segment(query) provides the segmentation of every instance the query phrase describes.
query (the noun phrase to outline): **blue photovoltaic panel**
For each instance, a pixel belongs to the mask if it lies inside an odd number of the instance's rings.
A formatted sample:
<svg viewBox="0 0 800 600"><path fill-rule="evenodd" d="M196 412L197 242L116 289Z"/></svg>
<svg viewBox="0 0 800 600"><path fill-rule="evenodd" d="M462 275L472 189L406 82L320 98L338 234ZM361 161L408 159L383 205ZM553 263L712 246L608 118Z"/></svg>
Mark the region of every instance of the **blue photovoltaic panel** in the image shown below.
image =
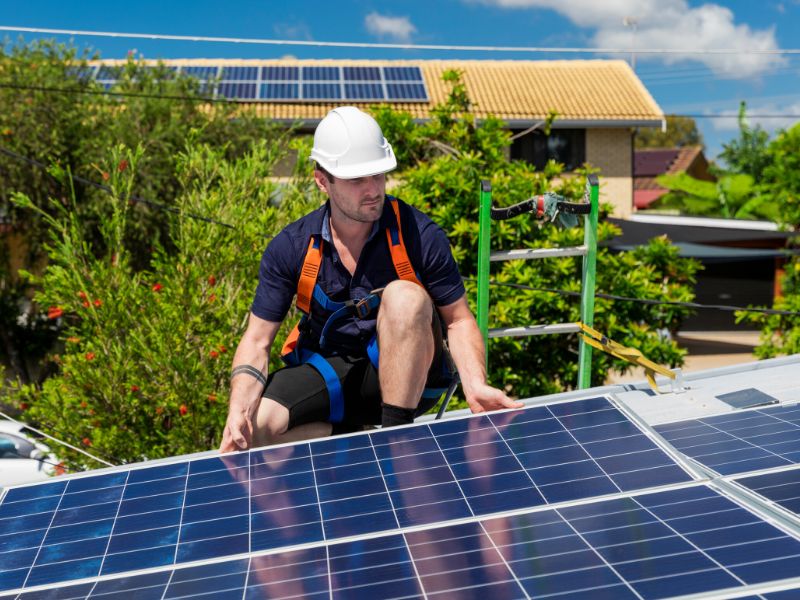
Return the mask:
<svg viewBox="0 0 800 600"><path fill-rule="evenodd" d="M800 542L707 487L699 486L588 503L581 505L464 522L292 550L120 578L59 588L58 595L23 594L20 598L161 598L196 597L202 593L214 598L440 598L577 598L594 600L655 599L722 590L734 593L749 585L761 584L796 576ZM768 598L793 597L779 592Z"/></svg>
<svg viewBox="0 0 800 600"><path fill-rule="evenodd" d="M218 96L233 99L252 99L256 98L257 92L257 83L233 82L223 82L218 83Z"/></svg>
<svg viewBox="0 0 800 600"><path fill-rule="evenodd" d="M384 74L386 81L396 81L419 82L423 82L421 71L419 67L384 67Z"/></svg>
<svg viewBox="0 0 800 600"><path fill-rule="evenodd" d="M367 99L381 99L384 97L382 85L379 83L358 83L360 84L345 83L345 95L346 99L360 100Z"/></svg>
<svg viewBox="0 0 800 600"><path fill-rule="evenodd" d="M304 83L302 87L304 99L341 99L341 89L339 83Z"/></svg>
<svg viewBox="0 0 800 600"><path fill-rule="evenodd" d="M369 67L345 66L343 69L343 76L345 81L381 81L381 72L379 67Z"/></svg>
<svg viewBox="0 0 800 600"><path fill-rule="evenodd" d="M89 66L80 66L76 67L69 67L65 70L68 77L75 78L81 80L88 80L93 78L95 70L95 67Z"/></svg>
<svg viewBox="0 0 800 600"><path fill-rule="evenodd" d="M0 507L0 547L5 548L0 564L0 590L182 563L329 540L494 513L690 481L690 477L603 397L549 406L361 434L166 465L134 469L9 490Z"/></svg>
<svg viewBox="0 0 800 600"><path fill-rule="evenodd" d="M259 67L253 66L241 67L235 66L233 67L227 66L222 69L221 79L228 81L254 81L258 80L258 71Z"/></svg>
<svg viewBox="0 0 800 600"><path fill-rule="evenodd" d="M304 81L338 81L341 79L340 68L332 66L318 66L314 67L302 67L302 76Z"/></svg>
<svg viewBox="0 0 800 600"><path fill-rule="evenodd" d="M780 505L800 516L800 468L791 468L785 470L748 477L736 479L736 482L756 492L767 499Z"/></svg>
<svg viewBox="0 0 800 600"><path fill-rule="evenodd" d="M427 100L427 95L423 84L409 84L387 83L387 100Z"/></svg>
<svg viewBox="0 0 800 600"><path fill-rule="evenodd" d="M265 83L261 85L261 99L278 100L287 100L296 99L299 97L298 84L286 83Z"/></svg>
<svg viewBox="0 0 800 600"><path fill-rule="evenodd" d="M210 79L216 79L218 71L218 66L184 66L180 69L182 74L205 80Z"/></svg>
<svg viewBox="0 0 800 600"><path fill-rule="evenodd" d="M266 66L261 68L261 79L264 81L298 81L299 68L297 67L283 66Z"/></svg>
<svg viewBox="0 0 800 600"><path fill-rule="evenodd" d="M743 411L716 416L656 426L655 430L680 451L723 475L730 475L792 464L800 462L800 406L777 406L762 409Z"/></svg>

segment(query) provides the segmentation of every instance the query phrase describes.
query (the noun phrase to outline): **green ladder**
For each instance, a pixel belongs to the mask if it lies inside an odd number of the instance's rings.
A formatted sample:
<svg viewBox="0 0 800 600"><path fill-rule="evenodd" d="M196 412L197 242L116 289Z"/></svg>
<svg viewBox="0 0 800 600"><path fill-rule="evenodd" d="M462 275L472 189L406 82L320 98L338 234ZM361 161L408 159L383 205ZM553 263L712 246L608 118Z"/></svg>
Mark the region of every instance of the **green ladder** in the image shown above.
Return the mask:
<svg viewBox="0 0 800 600"><path fill-rule="evenodd" d="M590 204L590 210L584 216L584 242L582 246L534 249L523 249L490 252L490 235L492 216L491 183L486 180L481 181L479 223L479 241L477 293L477 321L484 339L486 365L488 370L488 338L513 337L523 337L535 335L577 333L580 329L577 323L566 323L491 329L488 328L490 262L576 256L582 256L582 274L580 318L585 325L593 326L596 272L598 211L599 183L596 175L588 175L582 202ZM591 373L592 347L579 339L579 369L577 386L580 390L590 387Z"/></svg>

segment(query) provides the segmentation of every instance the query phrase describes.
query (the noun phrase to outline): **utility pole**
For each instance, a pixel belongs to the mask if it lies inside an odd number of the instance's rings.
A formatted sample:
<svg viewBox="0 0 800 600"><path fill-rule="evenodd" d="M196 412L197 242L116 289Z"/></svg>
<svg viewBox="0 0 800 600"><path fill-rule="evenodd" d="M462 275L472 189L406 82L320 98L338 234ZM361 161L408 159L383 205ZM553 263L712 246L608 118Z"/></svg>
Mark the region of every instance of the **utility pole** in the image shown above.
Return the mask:
<svg viewBox="0 0 800 600"><path fill-rule="evenodd" d="M632 28L632 40L631 65L634 73L636 69L636 55L635 51L636 43L636 35L639 19L638 21L638 17L630 16L625 16L622 21L623 26Z"/></svg>

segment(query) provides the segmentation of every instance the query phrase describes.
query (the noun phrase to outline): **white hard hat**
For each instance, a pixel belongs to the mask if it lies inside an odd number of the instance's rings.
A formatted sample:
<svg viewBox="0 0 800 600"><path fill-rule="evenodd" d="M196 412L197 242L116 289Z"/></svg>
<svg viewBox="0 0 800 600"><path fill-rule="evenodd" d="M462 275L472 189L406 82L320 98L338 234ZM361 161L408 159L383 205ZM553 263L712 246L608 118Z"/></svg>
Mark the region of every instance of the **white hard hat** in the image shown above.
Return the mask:
<svg viewBox="0 0 800 600"><path fill-rule="evenodd" d="M334 176L343 179L351 179L384 173L393 170L396 166L396 159L391 146L382 133L380 127L373 117L353 106L342 106L330 111L317 127L314 136L314 144L309 158Z"/></svg>

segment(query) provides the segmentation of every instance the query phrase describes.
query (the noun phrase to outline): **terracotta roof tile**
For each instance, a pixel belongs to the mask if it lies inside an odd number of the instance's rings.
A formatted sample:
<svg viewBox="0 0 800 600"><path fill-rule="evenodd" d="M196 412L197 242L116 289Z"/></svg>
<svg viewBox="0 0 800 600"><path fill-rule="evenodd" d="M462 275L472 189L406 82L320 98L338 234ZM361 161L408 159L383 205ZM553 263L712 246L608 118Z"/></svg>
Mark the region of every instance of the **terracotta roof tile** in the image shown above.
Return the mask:
<svg viewBox="0 0 800 600"><path fill-rule="evenodd" d="M445 99L449 88L440 78L447 69L458 69L464 71L464 81L473 104L472 111L479 118L494 115L508 121L532 121L543 119L550 110L556 110L560 121L595 121L611 126L635 122L645 125L659 125L664 117L663 112L626 62L618 60L522 61L462 61L456 60L408 61L338 60L272 60L188 59L163 61L168 65L283 66L321 66L330 65L361 66L380 65L420 67L429 95L429 102L389 103L421 120L429 118L431 107ZM254 108L257 114L276 119L317 121L338 104L301 102L295 103L255 102L242 104ZM123 61L104 61L107 65Z"/></svg>

